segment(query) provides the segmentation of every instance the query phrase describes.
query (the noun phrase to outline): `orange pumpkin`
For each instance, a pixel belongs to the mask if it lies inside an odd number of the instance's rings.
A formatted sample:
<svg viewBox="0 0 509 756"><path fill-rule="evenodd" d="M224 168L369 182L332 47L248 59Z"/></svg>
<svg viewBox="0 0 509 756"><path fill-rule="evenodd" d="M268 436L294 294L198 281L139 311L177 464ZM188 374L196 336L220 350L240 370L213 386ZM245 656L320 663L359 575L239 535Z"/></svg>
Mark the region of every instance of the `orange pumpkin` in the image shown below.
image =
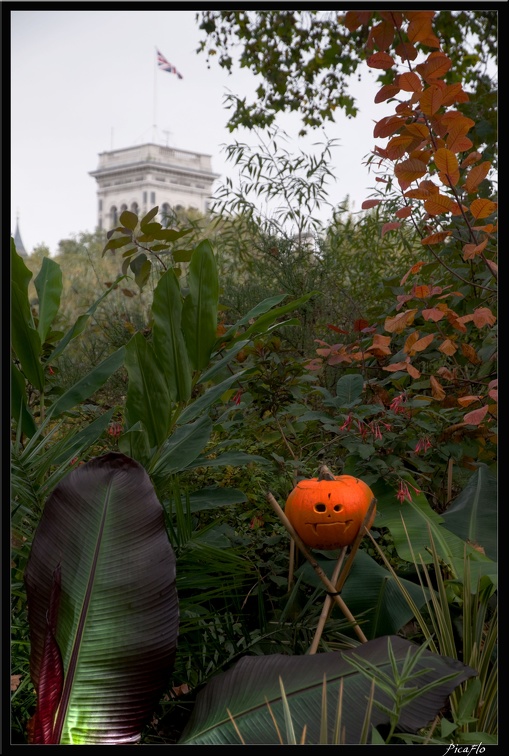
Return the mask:
<svg viewBox="0 0 509 756"><path fill-rule="evenodd" d="M317 477L300 481L288 496L284 510L287 517L304 544L312 548L331 550L350 545L356 538L374 496L368 485L361 480L351 475L334 476L325 468L326 472ZM372 527L375 515L376 506L366 527Z"/></svg>

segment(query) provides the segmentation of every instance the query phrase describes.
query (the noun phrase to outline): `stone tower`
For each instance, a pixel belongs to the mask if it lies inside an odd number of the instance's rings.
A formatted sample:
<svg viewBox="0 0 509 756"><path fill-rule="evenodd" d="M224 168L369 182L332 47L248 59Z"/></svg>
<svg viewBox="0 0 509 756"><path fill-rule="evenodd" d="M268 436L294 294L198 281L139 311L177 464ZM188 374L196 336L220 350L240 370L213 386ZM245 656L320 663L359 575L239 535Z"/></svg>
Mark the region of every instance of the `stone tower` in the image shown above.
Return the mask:
<svg viewBox="0 0 509 756"><path fill-rule="evenodd" d="M137 146L99 153L99 167L88 174L97 180L98 214L97 227L108 230L118 224L118 219L123 210L130 210L141 216L158 205L160 220L172 210L194 208L203 213L207 211L213 183L220 175L212 172L211 157L201 153L186 151L152 143L148 143Z"/></svg>

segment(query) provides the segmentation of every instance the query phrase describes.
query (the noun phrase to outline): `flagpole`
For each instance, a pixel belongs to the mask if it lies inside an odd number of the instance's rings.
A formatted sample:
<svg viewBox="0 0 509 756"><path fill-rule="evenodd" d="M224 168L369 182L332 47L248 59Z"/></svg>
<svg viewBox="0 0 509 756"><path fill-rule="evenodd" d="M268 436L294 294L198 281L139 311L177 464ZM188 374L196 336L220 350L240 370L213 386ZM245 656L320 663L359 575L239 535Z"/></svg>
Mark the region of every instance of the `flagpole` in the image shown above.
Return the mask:
<svg viewBox="0 0 509 756"><path fill-rule="evenodd" d="M156 98L157 76L157 48L154 48L156 53L154 60L154 71L153 94L153 131L152 140L154 144L156 140L156 126L157 122L156 113Z"/></svg>

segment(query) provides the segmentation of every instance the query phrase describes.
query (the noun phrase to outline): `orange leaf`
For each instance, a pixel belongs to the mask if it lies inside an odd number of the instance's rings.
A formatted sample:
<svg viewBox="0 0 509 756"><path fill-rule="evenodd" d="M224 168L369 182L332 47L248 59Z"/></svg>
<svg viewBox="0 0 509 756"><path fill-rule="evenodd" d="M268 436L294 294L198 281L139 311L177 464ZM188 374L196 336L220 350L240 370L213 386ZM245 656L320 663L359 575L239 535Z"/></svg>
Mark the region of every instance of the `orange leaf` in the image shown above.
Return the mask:
<svg viewBox="0 0 509 756"><path fill-rule="evenodd" d="M372 28L370 34L379 50L384 51L388 49L392 43L394 39L395 32L393 24L384 20L379 24Z"/></svg>
<svg viewBox="0 0 509 756"><path fill-rule="evenodd" d="M407 326L412 324L416 313L417 313L417 308L399 313L395 316L386 318L384 325L385 330L391 333L401 333Z"/></svg>
<svg viewBox="0 0 509 756"><path fill-rule="evenodd" d="M395 214L397 218L403 219L409 217L412 213L412 208L408 206L407 206L397 210Z"/></svg>
<svg viewBox="0 0 509 756"><path fill-rule="evenodd" d="M433 376L430 377L430 382L432 393L433 398L439 401L441 401L445 398L446 394L445 390L443 388L437 379Z"/></svg>
<svg viewBox="0 0 509 756"><path fill-rule="evenodd" d="M413 345L418 341L419 337L419 332L417 331L413 331L407 338L404 345L403 350L405 353L409 353Z"/></svg>
<svg viewBox="0 0 509 756"><path fill-rule="evenodd" d="M451 212L455 203L451 198L444 195L438 194L424 201L424 208L429 215L433 216L444 213Z"/></svg>
<svg viewBox="0 0 509 756"><path fill-rule="evenodd" d="M412 72L402 73L398 78L398 84L400 88L404 91L413 92L418 92L422 91L422 83L420 77L416 73Z"/></svg>
<svg viewBox="0 0 509 756"><path fill-rule="evenodd" d="M465 152L469 150L473 145L472 141L467 137L464 134L453 131L448 135L446 142L448 148L455 153L460 152Z"/></svg>
<svg viewBox="0 0 509 756"><path fill-rule="evenodd" d="M407 371L412 378L417 379L421 376L421 375L420 371L416 368L409 362L408 362L406 367Z"/></svg>
<svg viewBox="0 0 509 756"><path fill-rule="evenodd" d="M445 148L440 148L434 154L434 161L438 170L447 174L454 174L458 169L458 161L455 154L451 151Z"/></svg>
<svg viewBox="0 0 509 756"><path fill-rule="evenodd" d="M395 166L394 172L398 179L401 180L411 182L416 180L426 174L427 170L426 164L421 161L413 159L409 159L403 161Z"/></svg>
<svg viewBox="0 0 509 756"><path fill-rule="evenodd" d="M403 62L416 60L417 54L417 49L411 44L403 42L397 45L395 49L396 54L400 57Z"/></svg>
<svg viewBox="0 0 509 756"><path fill-rule="evenodd" d="M474 151L468 154L462 162L460 167L463 168L467 167L472 164L478 160L482 157L481 153L477 151Z"/></svg>
<svg viewBox="0 0 509 756"><path fill-rule="evenodd" d="M457 351L457 347L455 343L450 339L446 339L437 349L446 355L451 356Z"/></svg>
<svg viewBox="0 0 509 756"><path fill-rule="evenodd" d="M462 355L466 357L468 361L472 364L480 364L481 360L478 356L474 348L469 344L461 343L461 349Z"/></svg>
<svg viewBox="0 0 509 756"><path fill-rule="evenodd" d="M462 84L457 82L453 84L447 85L445 90L443 93L443 105L446 106L450 105L456 102L467 102L469 99L468 94L464 92L462 88Z"/></svg>
<svg viewBox="0 0 509 756"><path fill-rule="evenodd" d="M392 138L388 143L386 148L388 156L391 160L396 160L403 156L411 144L415 141L415 137L408 135L399 135Z"/></svg>
<svg viewBox="0 0 509 756"><path fill-rule="evenodd" d="M385 85L379 90L374 99L374 103L379 103L387 100L396 96L400 90L400 88L391 84L387 84L389 85Z"/></svg>
<svg viewBox="0 0 509 756"><path fill-rule="evenodd" d="M422 245L432 245L440 243L446 238L452 234L451 230L446 232L439 232L431 235L422 239L421 242Z"/></svg>
<svg viewBox="0 0 509 756"><path fill-rule="evenodd" d="M407 29L407 36L411 43L421 42L429 36L432 32L432 17L426 16L425 12L416 12L414 17L411 19Z"/></svg>
<svg viewBox="0 0 509 756"><path fill-rule="evenodd" d="M432 52L425 62L416 68L425 80L442 78L452 66L452 62L443 52Z"/></svg>
<svg viewBox="0 0 509 756"><path fill-rule="evenodd" d="M383 225L381 231L381 238L383 238L387 232L394 230L396 230L401 227L401 223L399 222L388 222Z"/></svg>
<svg viewBox="0 0 509 756"><path fill-rule="evenodd" d="M409 353L411 357L416 353L423 351L428 347L435 338L434 334L429 334L416 341Z"/></svg>
<svg viewBox="0 0 509 756"><path fill-rule="evenodd" d="M450 174L441 172L438 174L439 178L443 184L449 187L455 186L459 182L460 174L459 169ZM454 208L450 211L456 214L459 214L459 209L456 213ZM458 208L457 202L455 204L455 208Z"/></svg>
<svg viewBox="0 0 509 756"><path fill-rule="evenodd" d="M473 425L478 425L481 423L488 411L488 404L483 407L466 414L463 419L465 423Z"/></svg>
<svg viewBox="0 0 509 756"><path fill-rule="evenodd" d="M445 315L445 311L436 307L430 308L422 310L422 317L427 321L439 322Z"/></svg>
<svg viewBox="0 0 509 756"><path fill-rule="evenodd" d="M419 298L423 299L429 297L431 293L431 292L430 288L426 285L418 285L413 288L413 293L415 298Z"/></svg>
<svg viewBox="0 0 509 756"><path fill-rule="evenodd" d="M492 214L497 207L497 203L491 201L487 199L481 198L474 200L470 206L470 211L475 219L479 219L487 217Z"/></svg>
<svg viewBox="0 0 509 756"><path fill-rule="evenodd" d="M432 84L424 90L419 100L422 112L427 115L433 115L438 111L442 104L442 91L436 84Z"/></svg>
<svg viewBox="0 0 509 756"><path fill-rule="evenodd" d="M353 329L354 331L359 332L368 327L370 322L362 318L361 318L354 320Z"/></svg>
<svg viewBox="0 0 509 756"><path fill-rule="evenodd" d="M491 165L491 161L485 161L479 165L472 168L469 173L464 183L464 186L467 192L471 193L475 192L479 184L484 180L490 169Z"/></svg>
<svg viewBox="0 0 509 756"><path fill-rule="evenodd" d="M473 319L474 323L477 328L481 328L486 325L492 326L496 321L496 316L492 313L490 309L486 307L482 307L474 310L473 315Z"/></svg>
<svg viewBox="0 0 509 756"><path fill-rule="evenodd" d="M397 362L399 363L394 363L390 365L383 367L383 370L385 370L390 372L394 372L407 369L407 363L405 362Z"/></svg>
<svg viewBox="0 0 509 756"><path fill-rule="evenodd" d="M400 116L391 115L383 118L375 125L373 133L374 138L384 138L393 134L404 124L406 119Z"/></svg>
<svg viewBox="0 0 509 756"><path fill-rule="evenodd" d="M408 198L421 199L428 199L430 195L429 190L425 189L417 188L419 189L415 189L409 190L404 193L404 196Z"/></svg>
<svg viewBox="0 0 509 756"><path fill-rule="evenodd" d="M366 200L362 203L361 208L362 209L369 209L376 206L382 201L373 199L371 200Z"/></svg>
<svg viewBox="0 0 509 756"><path fill-rule="evenodd" d="M420 137L423 139L429 139L429 131L427 126L423 123L412 123L405 126L406 130L411 134L416 137Z"/></svg>
<svg viewBox="0 0 509 756"><path fill-rule="evenodd" d="M359 26L366 25L369 23L372 13L371 11L347 11L343 20L344 25L350 30L348 31L353 31L359 27Z"/></svg>
<svg viewBox="0 0 509 756"><path fill-rule="evenodd" d="M477 245L473 244L465 244L463 248L463 259L465 260L472 259L483 251L486 246L488 242L488 237L484 241Z"/></svg>
<svg viewBox="0 0 509 756"><path fill-rule="evenodd" d="M374 68L386 70L390 69L394 65L395 61L390 54L383 52L377 52L367 58L367 65Z"/></svg>
<svg viewBox="0 0 509 756"><path fill-rule="evenodd" d="M470 395L472 396L467 396L459 397L457 401L459 405L465 407L470 405L471 403L476 402L481 400L481 396L476 396Z"/></svg>

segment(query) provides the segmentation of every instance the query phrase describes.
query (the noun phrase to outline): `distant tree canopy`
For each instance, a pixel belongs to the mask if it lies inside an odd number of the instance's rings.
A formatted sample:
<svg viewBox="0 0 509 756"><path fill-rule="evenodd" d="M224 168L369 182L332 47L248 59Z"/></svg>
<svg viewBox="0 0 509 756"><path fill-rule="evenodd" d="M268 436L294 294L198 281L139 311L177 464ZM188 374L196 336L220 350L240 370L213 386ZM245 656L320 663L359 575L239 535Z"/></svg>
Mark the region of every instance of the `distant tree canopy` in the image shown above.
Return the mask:
<svg viewBox="0 0 509 756"><path fill-rule="evenodd" d="M349 118L358 113L350 79L366 56L366 44L371 42L374 25L382 28L388 11L358 12L363 18L363 25L351 32L345 24L346 14L335 11L301 11L281 10L271 11L201 11L196 14L199 27L206 34L197 51L206 53L208 64L215 55L220 66L231 73L236 63L261 77L255 103L234 95L227 96L227 107L234 111L227 125L232 132L238 125L249 128L270 126L279 111L296 111L302 116L303 129L320 127L327 121L333 121L335 109L343 109ZM460 81L469 86L472 100L483 99L483 110L486 114L484 126L484 139L489 142L496 134L496 95L488 70L488 65L496 63L497 49L497 12L492 10L437 11L433 20L434 30L442 42L442 48L454 63L447 82ZM377 79L383 83L390 83L393 73L381 71Z"/></svg>

